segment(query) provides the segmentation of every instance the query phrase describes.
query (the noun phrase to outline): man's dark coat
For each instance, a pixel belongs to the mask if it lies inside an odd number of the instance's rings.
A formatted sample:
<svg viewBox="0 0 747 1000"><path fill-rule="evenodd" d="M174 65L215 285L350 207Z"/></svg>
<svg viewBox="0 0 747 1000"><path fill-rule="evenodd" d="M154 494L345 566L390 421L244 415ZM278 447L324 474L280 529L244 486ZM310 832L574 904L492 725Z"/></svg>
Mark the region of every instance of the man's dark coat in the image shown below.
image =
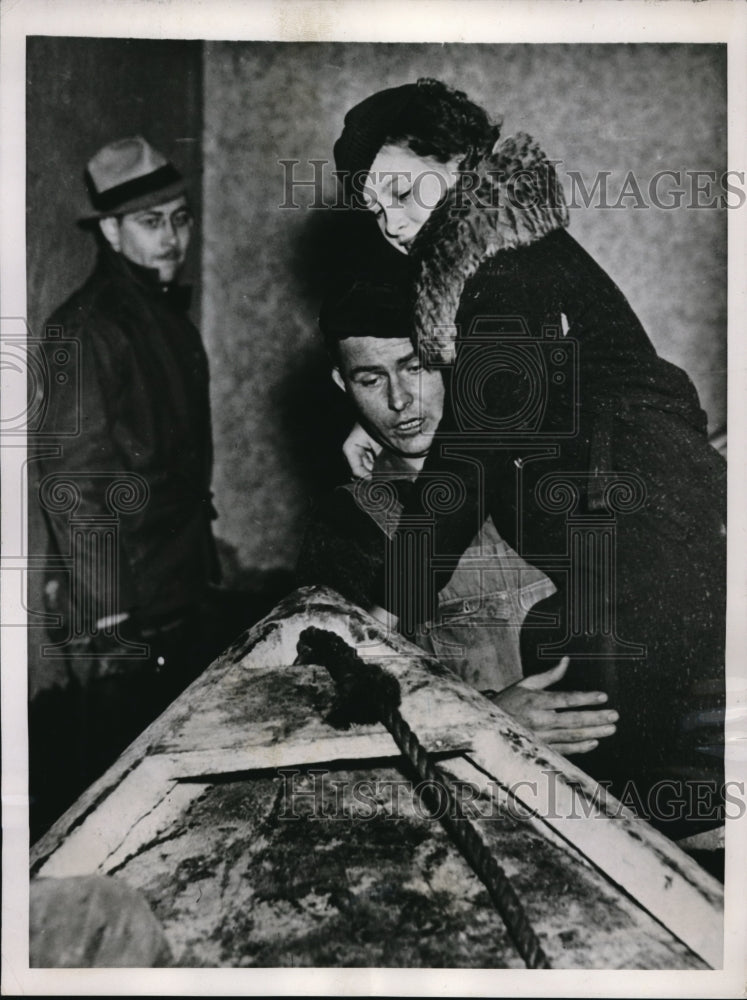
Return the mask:
<svg viewBox="0 0 747 1000"><path fill-rule="evenodd" d="M48 319L47 327L59 327L64 337L78 342L79 432L75 437L60 437L61 455L40 462L41 496L53 549L63 555L71 554L70 518L117 516L119 572L113 580L75 573L78 612L86 628L102 614L125 612L146 619L165 617L198 604L218 569L210 521L214 516L210 488L212 453L207 360L199 333L186 314L185 288L159 285L157 273L133 263L104 245L90 278ZM71 512L55 513L43 478L60 472L68 476L80 494L80 504ZM59 392L53 384L45 417L45 429L69 426L69 392ZM135 474L117 494L107 493L119 474Z"/></svg>

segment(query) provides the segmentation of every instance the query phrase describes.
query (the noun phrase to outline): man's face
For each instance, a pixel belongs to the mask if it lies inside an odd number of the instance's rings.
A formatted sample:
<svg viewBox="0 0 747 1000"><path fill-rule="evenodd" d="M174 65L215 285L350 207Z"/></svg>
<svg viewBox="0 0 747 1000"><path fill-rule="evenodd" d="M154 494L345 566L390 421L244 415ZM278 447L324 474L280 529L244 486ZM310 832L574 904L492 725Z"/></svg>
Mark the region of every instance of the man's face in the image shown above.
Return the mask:
<svg viewBox="0 0 747 1000"><path fill-rule="evenodd" d="M127 214L118 219L102 220L109 225L101 228L113 248L135 263L158 271L160 282L167 283L173 281L184 262L192 233L193 221L185 195L174 200L146 209Z"/></svg>
<svg viewBox="0 0 747 1000"><path fill-rule="evenodd" d="M366 429L385 446L406 457L417 457L427 453L442 416L444 393L441 372L424 368L408 338L350 337L339 342L340 366L332 372L335 380L350 396Z"/></svg>

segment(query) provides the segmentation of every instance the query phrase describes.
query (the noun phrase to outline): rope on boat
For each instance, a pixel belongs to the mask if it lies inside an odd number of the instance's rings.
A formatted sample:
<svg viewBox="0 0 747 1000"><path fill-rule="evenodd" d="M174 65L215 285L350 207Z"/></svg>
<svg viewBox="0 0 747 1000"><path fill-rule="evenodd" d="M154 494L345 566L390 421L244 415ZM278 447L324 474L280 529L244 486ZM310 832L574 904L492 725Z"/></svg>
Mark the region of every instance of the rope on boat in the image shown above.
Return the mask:
<svg viewBox="0 0 747 1000"><path fill-rule="evenodd" d="M487 889L520 955L528 968L551 968L537 935L507 875L483 840L473 822L463 814L451 784L445 775L437 768L400 712L401 694L398 680L378 665L365 661L336 633L311 626L303 630L299 636L297 662L325 666L336 684L337 700L327 721L341 723L382 721L402 752L412 764L421 780L437 788L448 808L438 810L442 821L468 862Z"/></svg>

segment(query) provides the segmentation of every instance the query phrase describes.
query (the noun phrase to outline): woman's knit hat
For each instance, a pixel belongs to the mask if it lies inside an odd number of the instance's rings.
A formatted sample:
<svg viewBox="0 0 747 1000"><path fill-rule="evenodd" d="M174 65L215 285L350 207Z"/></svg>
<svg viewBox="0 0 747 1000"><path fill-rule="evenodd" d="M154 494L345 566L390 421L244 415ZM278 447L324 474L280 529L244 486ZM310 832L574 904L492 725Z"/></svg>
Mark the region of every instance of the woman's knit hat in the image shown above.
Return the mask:
<svg viewBox="0 0 747 1000"><path fill-rule="evenodd" d="M334 146L334 155L337 170L351 177L369 170L380 148L389 134L396 134L398 119L415 104L420 86L413 83L383 90L371 95L348 111L345 117L343 131Z"/></svg>

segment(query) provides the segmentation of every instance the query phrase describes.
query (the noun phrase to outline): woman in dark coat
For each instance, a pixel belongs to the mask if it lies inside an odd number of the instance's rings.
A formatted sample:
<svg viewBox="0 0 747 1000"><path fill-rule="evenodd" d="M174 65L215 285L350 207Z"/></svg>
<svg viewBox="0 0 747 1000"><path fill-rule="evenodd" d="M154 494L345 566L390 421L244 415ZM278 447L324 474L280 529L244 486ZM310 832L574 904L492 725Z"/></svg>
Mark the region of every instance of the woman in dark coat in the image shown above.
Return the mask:
<svg viewBox="0 0 747 1000"><path fill-rule="evenodd" d="M725 580L725 461L707 442L706 419L691 381L682 370L660 358L621 291L566 230L568 214L553 168L531 137L521 134L503 141L483 110L439 81L425 80L372 95L349 112L334 152L349 198L374 213L383 235L412 264L413 336L426 363L443 367L448 389L445 415L407 515L426 516L416 561L407 569L405 517L386 560L400 569L382 581L378 601L398 616L404 632L429 616L421 580L435 593L449 558L461 555L487 512L510 545L553 580L558 592L534 608L522 633L524 673L546 669L562 655L571 655L568 686L602 688L620 715L617 734L583 759L582 767L671 831L690 825L699 795L699 820L713 826L723 771Z"/></svg>

